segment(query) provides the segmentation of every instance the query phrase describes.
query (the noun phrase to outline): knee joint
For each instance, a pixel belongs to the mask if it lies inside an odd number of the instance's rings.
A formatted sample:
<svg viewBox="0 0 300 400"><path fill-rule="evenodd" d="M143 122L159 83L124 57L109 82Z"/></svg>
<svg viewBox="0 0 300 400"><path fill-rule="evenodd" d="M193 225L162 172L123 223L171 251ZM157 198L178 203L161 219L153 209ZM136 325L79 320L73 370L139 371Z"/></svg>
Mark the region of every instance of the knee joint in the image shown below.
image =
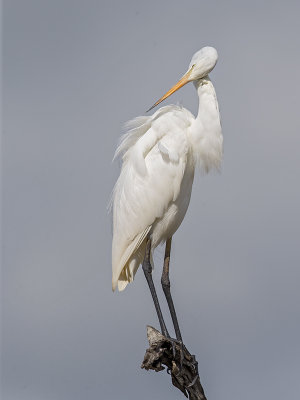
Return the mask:
<svg viewBox="0 0 300 400"><path fill-rule="evenodd" d="M170 288L170 281L168 276L166 276L162 275L161 279L161 283L163 288Z"/></svg>

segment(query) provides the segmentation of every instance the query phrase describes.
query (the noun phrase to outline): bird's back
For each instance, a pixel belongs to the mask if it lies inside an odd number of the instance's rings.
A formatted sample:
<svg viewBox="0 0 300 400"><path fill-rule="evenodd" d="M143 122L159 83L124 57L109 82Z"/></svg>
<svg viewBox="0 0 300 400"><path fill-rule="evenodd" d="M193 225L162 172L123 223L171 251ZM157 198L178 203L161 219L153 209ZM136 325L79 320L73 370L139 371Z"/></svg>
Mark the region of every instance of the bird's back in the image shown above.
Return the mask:
<svg viewBox="0 0 300 400"><path fill-rule="evenodd" d="M119 290L123 290L129 282L131 282L143 258L145 250L145 239L150 231L152 235L152 244L153 248L173 234L181 223L189 202L194 170L194 166L187 136L187 131L195 117L187 110L177 106L167 106L160 109L150 117L139 117L128 124L129 130L122 138L115 155L123 155L123 162L121 172L113 192L113 217L112 276L113 291L118 284Z"/></svg>

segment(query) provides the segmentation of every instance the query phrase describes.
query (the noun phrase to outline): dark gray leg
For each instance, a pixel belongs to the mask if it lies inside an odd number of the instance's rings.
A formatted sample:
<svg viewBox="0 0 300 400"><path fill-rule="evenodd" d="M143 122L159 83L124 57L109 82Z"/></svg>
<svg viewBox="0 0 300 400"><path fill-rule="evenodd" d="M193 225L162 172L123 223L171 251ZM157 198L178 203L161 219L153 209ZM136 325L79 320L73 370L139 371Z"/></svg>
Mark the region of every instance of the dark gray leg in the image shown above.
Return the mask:
<svg viewBox="0 0 300 400"><path fill-rule="evenodd" d="M151 293L157 314L161 328L161 331L164 336L169 337L169 336L163 317L159 303L155 288L152 277L152 267L150 262L151 244L151 239L148 237L146 241L146 248L145 257L142 266L148 285Z"/></svg>
<svg viewBox="0 0 300 400"><path fill-rule="evenodd" d="M162 287L168 304L172 319L175 331L176 337L178 341L182 342L182 338L175 310L173 301L171 295L170 289L169 270L170 255L171 249L171 245L172 237L166 241L166 244L164 262L163 270L161 280Z"/></svg>

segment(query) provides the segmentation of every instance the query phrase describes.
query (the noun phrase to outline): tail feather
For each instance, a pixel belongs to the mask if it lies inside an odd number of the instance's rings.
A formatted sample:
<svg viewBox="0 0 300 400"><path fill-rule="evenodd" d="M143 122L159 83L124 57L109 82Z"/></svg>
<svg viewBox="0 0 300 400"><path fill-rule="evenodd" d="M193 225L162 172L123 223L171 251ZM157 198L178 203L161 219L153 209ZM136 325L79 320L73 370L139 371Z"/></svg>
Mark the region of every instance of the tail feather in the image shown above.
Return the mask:
<svg viewBox="0 0 300 400"><path fill-rule="evenodd" d="M113 264L112 287L113 292L118 287L119 292L120 291L124 290L128 283L132 282L139 266L143 260L145 249L145 239L149 232L151 228L151 226L144 230L141 234L137 235L133 241L128 245L122 255L119 259L119 261Z"/></svg>

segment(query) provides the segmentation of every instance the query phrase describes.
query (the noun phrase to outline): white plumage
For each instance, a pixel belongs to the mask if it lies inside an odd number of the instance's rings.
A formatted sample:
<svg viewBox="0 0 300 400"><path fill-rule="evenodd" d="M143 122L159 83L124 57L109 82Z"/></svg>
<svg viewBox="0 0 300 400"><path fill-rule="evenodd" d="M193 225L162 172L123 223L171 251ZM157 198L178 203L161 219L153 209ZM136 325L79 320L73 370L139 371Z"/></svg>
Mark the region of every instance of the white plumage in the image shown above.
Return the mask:
<svg viewBox="0 0 300 400"><path fill-rule="evenodd" d="M194 81L199 97L199 112L196 118L185 108L172 105L161 108L150 117L138 117L127 124L128 131L123 135L115 156L122 156L123 160L121 172L113 192L113 232L112 255L112 287L122 290L133 280L135 274L145 255L146 238L150 233L152 249L172 236L181 224L188 207L191 194L195 168L197 164L206 172L213 168L219 168L222 156L222 137L218 105L214 88L207 74L213 69L217 60L216 50L206 46L194 55L188 71L180 81L155 104L157 104L187 82Z"/></svg>

